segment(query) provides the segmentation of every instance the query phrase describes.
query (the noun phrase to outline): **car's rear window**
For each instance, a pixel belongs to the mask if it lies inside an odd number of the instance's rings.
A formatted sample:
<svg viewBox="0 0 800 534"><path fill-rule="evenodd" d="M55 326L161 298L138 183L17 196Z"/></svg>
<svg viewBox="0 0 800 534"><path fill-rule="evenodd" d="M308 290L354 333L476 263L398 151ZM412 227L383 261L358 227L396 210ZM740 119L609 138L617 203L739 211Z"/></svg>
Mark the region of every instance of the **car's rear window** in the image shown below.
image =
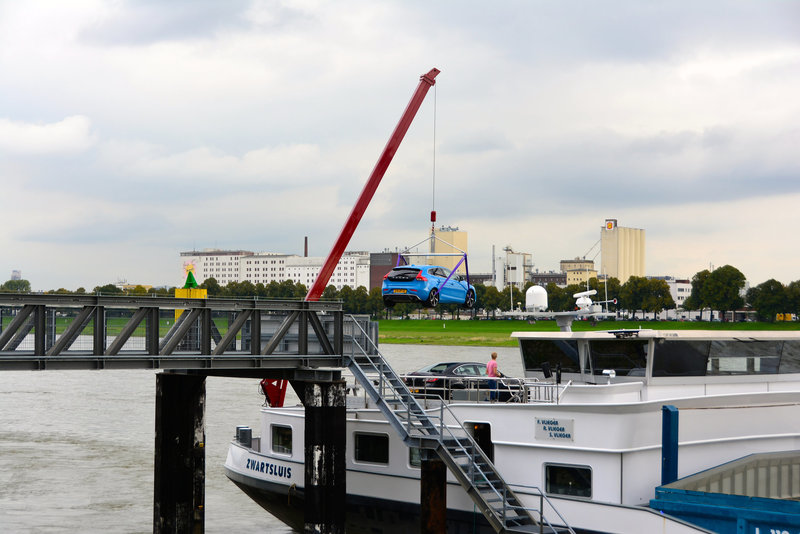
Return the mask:
<svg viewBox="0 0 800 534"><path fill-rule="evenodd" d="M388 273L387 277L391 280L414 280L419 272L419 269L409 268L394 268Z"/></svg>

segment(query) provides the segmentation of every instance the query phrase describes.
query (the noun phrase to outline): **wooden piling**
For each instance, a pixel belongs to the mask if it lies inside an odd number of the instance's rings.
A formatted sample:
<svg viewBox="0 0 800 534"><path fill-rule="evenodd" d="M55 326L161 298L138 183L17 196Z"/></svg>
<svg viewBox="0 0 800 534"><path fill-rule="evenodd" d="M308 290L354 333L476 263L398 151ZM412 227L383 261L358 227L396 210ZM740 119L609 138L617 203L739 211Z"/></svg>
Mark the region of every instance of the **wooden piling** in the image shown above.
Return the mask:
<svg viewBox="0 0 800 534"><path fill-rule="evenodd" d="M204 419L205 407L205 376L159 373L156 377L156 409L154 486L154 534L179 533L203 534L204 530L205 447Z"/></svg>
<svg viewBox="0 0 800 534"><path fill-rule="evenodd" d="M304 390L305 412L305 532L317 534L345 534L346 482L345 450L346 442L345 380L335 380L330 382L316 382L306 383Z"/></svg>
<svg viewBox="0 0 800 534"><path fill-rule="evenodd" d="M446 523L446 477L447 469L443 461L431 451L422 451L423 455L421 466L420 495L421 514L420 519L420 534L446 534L447 530Z"/></svg>

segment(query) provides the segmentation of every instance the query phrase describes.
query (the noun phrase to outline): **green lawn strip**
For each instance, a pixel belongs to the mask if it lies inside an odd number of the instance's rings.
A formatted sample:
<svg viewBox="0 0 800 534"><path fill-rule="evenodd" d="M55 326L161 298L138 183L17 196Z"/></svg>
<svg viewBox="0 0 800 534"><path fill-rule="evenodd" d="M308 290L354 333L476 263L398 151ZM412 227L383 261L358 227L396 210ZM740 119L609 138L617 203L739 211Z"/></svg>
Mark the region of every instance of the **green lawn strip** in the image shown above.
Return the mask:
<svg viewBox="0 0 800 534"><path fill-rule="evenodd" d="M398 343L417 344L495 346L517 346L517 341L509 336L513 331L559 331L555 321L538 321L531 324L526 321L492 320L485 321L437 320L381 320L379 327L379 339L381 343L394 344ZM744 331L763 330L789 331L800 330L800 322L766 323L755 322L749 323L693 322L665 321L605 321L594 324L590 321L575 321L572 327L573 331L614 330L625 329L688 330L740 330Z"/></svg>
<svg viewBox="0 0 800 534"><path fill-rule="evenodd" d="M106 321L107 335L112 336L118 335L129 321L131 317L107 317ZM75 318L70 317L56 317L56 335L62 335ZM162 338L174 324L174 319L166 319L162 318L159 323L159 334ZM219 332L224 336L228 329L228 320L225 318L213 318ZM132 337L145 337L145 323L143 320L133 332ZM94 324L91 320L81 332L81 335L93 335L94 331ZM13 317L3 317L3 330L7 327L13 319ZM242 334L238 333L237 339Z"/></svg>
<svg viewBox="0 0 800 534"><path fill-rule="evenodd" d="M533 323L515 320L379 320L379 339L382 344L426 344L464 346L517 346L516 340L510 337L511 333L517 331L559 331L555 321L537 321ZM758 330L791 331L800 330L800 322L779 322L773 323L755 322L735 323L684 321L643 321L604 321L594 324L590 321L575 321L572 327L574 331L634 329L687 330L732 330L749 331ZM129 321L129 317L107 317L108 336L117 336ZM56 317L56 333L61 335L71 322L72 318ZM160 320L160 336L164 336L174 324L174 318ZM226 317L213 318L221 335L227 333L228 323ZM132 335L140 338L145 335L145 324L141 323ZM81 335L92 335L94 330L93 323L89 322ZM7 327L13 318L3 316L3 328Z"/></svg>

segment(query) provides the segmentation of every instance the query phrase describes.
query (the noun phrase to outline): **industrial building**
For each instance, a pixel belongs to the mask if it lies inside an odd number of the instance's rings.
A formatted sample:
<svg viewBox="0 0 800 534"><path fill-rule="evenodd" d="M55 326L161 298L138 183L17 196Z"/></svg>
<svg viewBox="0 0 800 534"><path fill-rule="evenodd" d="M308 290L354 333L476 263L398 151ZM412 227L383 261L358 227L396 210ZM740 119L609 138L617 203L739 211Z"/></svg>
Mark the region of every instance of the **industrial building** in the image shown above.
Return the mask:
<svg viewBox="0 0 800 534"><path fill-rule="evenodd" d="M533 267L532 254L514 251L510 245L503 248L504 255L494 255L494 249L493 254L494 263L493 267L494 275L494 285L500 290L507 286L512 284L521 290L529 280Z"/></svg>
<svg viewBox="0 0 800 534"><path fill-rule="evenodd" d="M427 264L440 265L454 271L456 266L462 259L462 255L468 252L468 239L467 232L461 230L457 227L446 226L442 226L433 230L433 235L436 239L431 239L429 252L439 254L454 254L451 256L432 256L427 259ZM466 268L462 263L457 272L466 273Z"/></svg>
<svg viewBox="0 0 800 534"><path fill-rule="evenodd" d="M617 219L607 219L601 231L601 271L603 275L616 278L623 284L632 276L645 277L645 230L618 226Z"/></svg>
<svg viewBox="0 0 800 534"><path fill-rule="evenodd" d="M222 286L232 282L248 281L254 284L292 280L310 287L324 263L324 257L310 257L287 254L265 252L259 253L243 250L230 250L206 249L202 251L189 251L180 253L183 272L193 270L195 278L200 282L212 277ZM353 288L361 286L369 288L370 280L370 256L368 252L344 252L331 277L330 284L339 289L347 285Z"/></svg>
<svg viewBox="0 0 800 534"><path fill-rule="evenodd" d="M594 261L576 257L575 259L567 260L560 260L560 266L561 270L566 276L566 284L571 285L576 284L580 285L585 284L592 278L597 278L597 271L594 267Z"/></svg>

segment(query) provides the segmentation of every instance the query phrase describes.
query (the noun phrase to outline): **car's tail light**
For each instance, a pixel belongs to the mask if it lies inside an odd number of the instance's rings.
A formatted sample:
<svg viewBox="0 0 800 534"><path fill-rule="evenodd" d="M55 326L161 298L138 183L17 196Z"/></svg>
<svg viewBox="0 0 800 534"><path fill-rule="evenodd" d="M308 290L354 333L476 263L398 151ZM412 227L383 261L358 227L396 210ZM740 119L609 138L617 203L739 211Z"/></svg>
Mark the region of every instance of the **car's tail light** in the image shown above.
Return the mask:
<svg viewBox="0 0 800 534"><path fill-rule="evenodd" d="M421 271L417 274L416 279L416 280L423 281L427 281L427 278L423 276L422 271Z"/></svg>
<svg viewBox="0 0 800 534"><path fill-rule="evenodd" d="M386 273L383 278L385 281L388 278L389 274L390 273Z"/></svg>
<svg viewBox="0 0 800 534"><path fill-rule="evenodd" d="M427 383L434 383L434 384L438 382L439 380L439 378L429 378L424 381Z"/></svg>

